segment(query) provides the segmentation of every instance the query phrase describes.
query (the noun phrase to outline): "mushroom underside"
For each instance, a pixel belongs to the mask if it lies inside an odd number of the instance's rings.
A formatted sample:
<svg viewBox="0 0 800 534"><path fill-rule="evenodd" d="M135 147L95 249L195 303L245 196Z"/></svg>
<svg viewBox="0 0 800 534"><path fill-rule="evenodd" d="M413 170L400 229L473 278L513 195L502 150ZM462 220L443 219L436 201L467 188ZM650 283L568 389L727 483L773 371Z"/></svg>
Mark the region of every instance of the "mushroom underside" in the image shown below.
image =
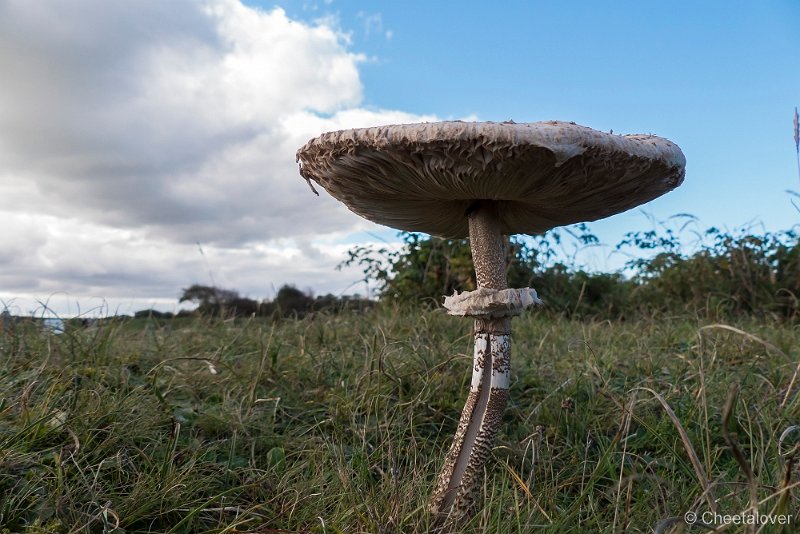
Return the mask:
<svg viewBox="0 0 800 534"><path fill-rule="evenodd" d="M394 152L389 156L373 148L361 148L352 152L307 163L301 156L301 172L307 178L315 181L354 212L367 219L394 228L451 238L463 238L469 234L466 212L476 199L492 200L500 204L500 227L503 234L537 234L558 226L600 219L632 208L653 199L678 186L684 178L683 167L660 160L626 154L613 164L598 149L589 149L561 163L550 150L540 147L530 147L510 163L498 158L476 165L469 160L459 160L456 155L440 154L427 147L423 152Z"/></svg>

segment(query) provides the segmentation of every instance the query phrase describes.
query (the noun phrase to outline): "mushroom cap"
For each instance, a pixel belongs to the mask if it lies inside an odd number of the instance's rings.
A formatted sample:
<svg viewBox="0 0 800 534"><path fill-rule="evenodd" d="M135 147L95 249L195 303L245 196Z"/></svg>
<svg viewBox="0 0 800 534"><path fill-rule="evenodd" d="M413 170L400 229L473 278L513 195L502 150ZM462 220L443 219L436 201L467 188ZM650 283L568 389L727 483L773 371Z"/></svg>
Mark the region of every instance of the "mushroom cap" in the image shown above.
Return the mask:
<svg viewBox="0 0 800 534"><path fill-rule="evenodd" d="M445 122L396 125L329 132L308 141L297 153L301 176L316 182L355 213L371 221L394 228L451 238L468 237L468 211L477 200L497 201L502 234L540 234L554 227L607 217L649 201L679 186L685 176L685 158L678 145L652 134L614 135L567 122L506 123L449 121Z"/></svg>

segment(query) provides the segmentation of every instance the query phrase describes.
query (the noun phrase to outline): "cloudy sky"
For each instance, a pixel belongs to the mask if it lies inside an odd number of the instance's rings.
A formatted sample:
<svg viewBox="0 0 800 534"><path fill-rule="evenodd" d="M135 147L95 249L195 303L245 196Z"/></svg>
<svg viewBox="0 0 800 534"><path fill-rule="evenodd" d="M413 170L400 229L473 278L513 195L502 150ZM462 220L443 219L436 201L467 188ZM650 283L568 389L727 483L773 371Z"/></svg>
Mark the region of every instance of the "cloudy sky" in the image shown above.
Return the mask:
<svg viewBox="0 0 800 534"><path fill-rule="evenodd" d="M789 228L799 218L785 190L799 188L790 116L800 101L800 5L793 0L750 3L749 7L722 2L628 2L511 2L499 8L476 2L244 2L237 0L75 0L71 2L0 0L0 300L15 313L41 312L43 302L60 315L130 312L146 307L175 310L180 289L194 283L219 285L256 299L269 298L285 282L322 293L366 293L356 270L334 270L353 243L398 242L394 232L357 218L324 193L316 198L298 174L294 153L308 138L332 129L444 119L536 121L558 118L617 133L651 132L675 140L689 160L685 186L645 207L656 219L687 211L698 217L704 227L757 223L769 229ZM653 224L636 209L592 227L610 244L624 232ZM602 248L593 259L600 269L620 264Z"/></svg>

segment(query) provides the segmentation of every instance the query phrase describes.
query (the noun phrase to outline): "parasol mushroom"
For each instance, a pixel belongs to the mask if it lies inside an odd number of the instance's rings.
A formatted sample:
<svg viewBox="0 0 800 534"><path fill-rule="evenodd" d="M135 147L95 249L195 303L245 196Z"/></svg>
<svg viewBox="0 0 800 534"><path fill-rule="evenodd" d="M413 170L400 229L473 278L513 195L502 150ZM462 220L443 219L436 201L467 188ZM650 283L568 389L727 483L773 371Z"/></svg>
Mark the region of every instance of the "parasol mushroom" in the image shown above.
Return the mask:
<svg viewBox="0 0 800 534"><path fill-rule="evenodd" d="M331 132L309 140L297 153L301 174L311 186L312 179L359 216L393 228L451 238L469 237L478 289L444 298L448 313L474 317L474 351L473 374L469 394L453 440L431 498L431 511L441 519L459 521L473 514L483 471L508 398L511 344L511 317L540 301L534 289L507 289L503 235L542 233L557 226L600 219L632 208L653 199L681 185L685 172L685 159L679 147L665 139L650 135L616 135L565 122L511 123L448 122L398 125Z"/></svg>

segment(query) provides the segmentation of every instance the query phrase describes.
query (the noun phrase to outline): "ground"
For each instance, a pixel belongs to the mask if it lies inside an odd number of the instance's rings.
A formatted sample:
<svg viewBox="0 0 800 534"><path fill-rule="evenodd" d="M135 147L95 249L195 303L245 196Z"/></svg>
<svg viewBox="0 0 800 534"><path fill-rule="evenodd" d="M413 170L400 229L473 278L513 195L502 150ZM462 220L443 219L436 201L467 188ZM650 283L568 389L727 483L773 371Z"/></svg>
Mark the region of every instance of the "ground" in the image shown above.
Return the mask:
<svg viewBox="0 0 800 534"><path fill-rule="evenodd" d="M194 319L108 321L55 334L28 322L0 332L0 524L9 532L427 532L432 522L425 507L469 387L471 359L470 322L441 312L387 307L364 313L323 314L281 321ZM723 322L691 316L646 318L622 322L569 320L540 312L514 320L511 399L486 472L483 503L465 532L630 532L701 532L685 525L684 516L718 526L736 519L789 520L789 527L767 525L763 532L796 531L798 474L796 464L800 407L800 326L751 318ZM750 526L732 525L728 531L750 531Z"/></svg>

